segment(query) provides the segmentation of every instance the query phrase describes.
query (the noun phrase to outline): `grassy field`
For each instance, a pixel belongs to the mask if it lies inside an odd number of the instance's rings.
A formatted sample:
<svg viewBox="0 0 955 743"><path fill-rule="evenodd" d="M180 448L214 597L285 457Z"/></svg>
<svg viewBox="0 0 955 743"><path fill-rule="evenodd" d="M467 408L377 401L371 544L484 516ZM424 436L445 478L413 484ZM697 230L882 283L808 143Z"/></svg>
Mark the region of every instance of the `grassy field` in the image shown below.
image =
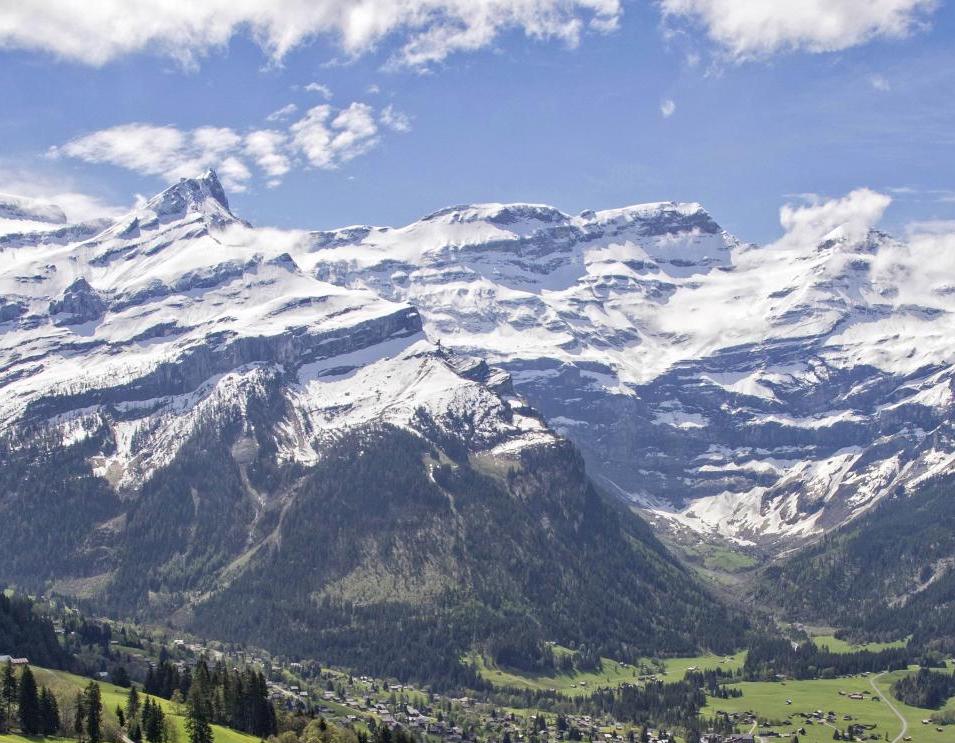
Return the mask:
<svg viewBox="0 0 955 743"><path fill-rule="evenodd" d="M543 676L527 674L514 670L497 668L489 665L481 655L470 658L476 665L481 676L496 686L540 690L553 689L569 696L581 696L600 686L618 686L624 683L633 683L637 682L638 670L634 667L604 658L602 670L598 673L559 674L554 676Z"/></svg>
<svg viewBox="0 0 955 743"><path fill-rule="evenodd" d="M38 684L50 687L55 693L67 695L82 689L89 683L90 679L59 671L32 667ZM110 720L116 721L115 711L118 705L124 708L129 690L98 680L100 687L105 717ZM258 743L259 739L224 727L213 725L214 738L217 743ZM171 716L178 728L180 743L184 743L189 740L185 730L185 721L183 717L176 715L172 702L154 697L152 701L158 701L166 714ZM0 743L5 743L6 738L14 736L0 736ZM15 743L23 743L22 740Z"/></svg>
<svg viewBox="0 0 955 743"><path fill-rule="evenodd" d="M473 656L469 659L475 663L481 676L496 686L540 690L552 689L569 696L582 696L599 687L615 687L625 683L636 683L642 673L641 667L625 664L604 657L601 672L589 673L560 674L553 676L543 676L527 674L512 670L493 667L483 657ZM711 655L663 659L664 673L668 680L681 680L688 669L721 668L734 671L741 666L745 658L745 652L726 657ZM643 663L652 669L653 663L647 658ZM555 647L555 653L566 652L563 648Z"/></svg>
<svg viewBox="0 0 955 743"><path fill-rule="evenodd" d="M849 653L861 650L869 650L875 652L889 648L900 648L906 645L907 640L900 640L892 642L875 642L858 645L849 643L830 634L828 635L816 635L811 638L817 647L827 646L832 652L839 653Z"/></svg>
<svg viewBox="0 0 955 743"><path fill-rule="evenodd" d="M792 722L771 729L787 736L799 727L805 727L806 734L799 734L801 743L829 743L833 738L833 728L816 720L814 725L806 725L799 713L819 710L836 712L836 726L843 730L852 722L877 725L871 733L878 734L884 741L886 733L892 741L902 729L898 719L884 702L871 700L875 696L867 676L836 679L777 682L741 682L734 685L743 691L743 697L732 699L711 699L705 713L720 710L728 712L753 712L760 719ZM906 706L891 697L890 688L894 680L907 672L902 671L880 677L876 682L883 693L890 697L909 724L908 734L914 743L955 743L955 726L945 727L941 733L935 732L935 725L925 726L919 721L930 716L931 711ZM864 700L849 699L848 693L863 692ZM850 722L843 718L848 714L853 718Z"/></svg>
<svg viewBox="0 0 955 743"><path fill-rule="evenodd" d="M743 651L729 656L721 656L709 654L699 656L670 658L663 661L668 680L677 680L682 679L688 669L700 670L720 668L729 671L735 671L742 667L747 653Z"/></svg>

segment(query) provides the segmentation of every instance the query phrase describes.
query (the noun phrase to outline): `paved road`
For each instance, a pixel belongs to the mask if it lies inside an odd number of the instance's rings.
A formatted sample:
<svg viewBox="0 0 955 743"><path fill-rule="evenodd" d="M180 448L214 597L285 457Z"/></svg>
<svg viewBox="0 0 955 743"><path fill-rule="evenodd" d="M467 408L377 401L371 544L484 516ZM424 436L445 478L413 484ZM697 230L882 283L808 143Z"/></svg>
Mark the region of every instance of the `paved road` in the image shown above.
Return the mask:
<svg viewBox="0 0 955 743"><path fill-rule="evenodd" d="M902 724L901 731L891 743L899 743L906 735L908 731L908 723L906 719L900 712L891 700L880 690L875 681L886 673L883 672L869 678L870 685L878 696L886 703Z"/></svg>

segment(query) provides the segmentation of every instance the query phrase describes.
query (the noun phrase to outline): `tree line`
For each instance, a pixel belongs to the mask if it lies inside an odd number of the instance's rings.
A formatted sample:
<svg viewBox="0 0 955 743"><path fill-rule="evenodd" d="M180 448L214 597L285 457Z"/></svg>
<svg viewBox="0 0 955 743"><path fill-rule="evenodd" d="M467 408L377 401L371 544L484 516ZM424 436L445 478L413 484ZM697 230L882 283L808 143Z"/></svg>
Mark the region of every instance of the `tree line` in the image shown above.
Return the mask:
<svg viewBox="0 0 955 743"><path fill-rule="evenodd" d="M909 705L923 708L938 709L943 706L950 697L955 696L955 673L944 673L922 668L917 673L906 676L896 681L892 688L893 694L901 701Z"/></svg>
<svg viewBox="0 0 955 743"><path fill-rule="evenodd" d="M144 687L146 693L174 701L186 709L187 720L199 733L201 743L208 724L219 724L263 738L276 733L276 717L274 708L268 697L267 683L262 673L251 668L229 669L220 660L210 668L204 658L198 662L194 672L187 667L182 669L168 660L164 652L157 667L148 671Z"/></svg>
<svg viewBox="0 0 955 743"><path fill-rule="evenodd" d="M44 686L38 688L35 678L29 666L25 666L18 679L12 665L9 661L5 665L0 684L0 696L2 700L0 707L0 732L8 732L17 724L22 735L33 736L53 736L60 732L60 719L57 701L51 690Z"/></svg>
<svg viewBox="0 0 955 743"><path fill-rule="evenodd" d="M826 647L818 647L811 641L795 644L788 639L768 636L755 635L750 638L747 655L741 674L747 680L775 680L781 676L798 679L829 678L866 672L878 672L888 670L902 670L915 660L912 650L908 647L888 648L878 651L863 650L845 653L832 652Z"/></svg>

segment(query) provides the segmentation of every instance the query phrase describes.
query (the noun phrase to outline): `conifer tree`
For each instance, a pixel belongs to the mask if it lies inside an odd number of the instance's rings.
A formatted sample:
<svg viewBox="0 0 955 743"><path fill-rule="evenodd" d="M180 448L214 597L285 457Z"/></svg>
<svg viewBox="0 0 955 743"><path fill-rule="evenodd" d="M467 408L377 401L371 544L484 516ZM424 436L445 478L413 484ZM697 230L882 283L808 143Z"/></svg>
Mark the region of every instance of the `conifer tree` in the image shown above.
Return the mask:
<svg viewBox="0 0 955 743"><path fill-rule="evenodd" d="M197 671L196 678L189 693L187 715L185 723L186 729L189 735L190 743L213 743L213 734L209 720L208 707L208 699L203 697L204 685L200 680L201 674ZM200 664L199 668L204 668L204 664Z"/></svg>
<svg viewBox="0 0 955 743"><path fill-rule="evenodd" d="M37 735L41 733L43 726L42 715L36 682L31 669L27 665L21 675L18 685L18 713L21 730L26 735Z"/></svg>
<svg viewBox="0 0 955 743"><path fill-rule="evenodd" d="M84 699L84 703L86 723L86 731L88 739L91 743L101 743L102 739L102 704L100 688L98 684L94 682L90 682L86 688Z"/></svg>
<svg viewBox="0 0 955 743"><path fill-rule="evenodd" d="M135 686L131 686L127 696L126 711L126 719L131 722L135 720L139 713L140 703L138 691Z"/></svg>
<svg viewBox="0 0 955 743"><path fill-rule="evenodd" d="M73 728L74 732L80 741L84 741L85 731L85 698L83 692L77 692L75 700L74 711Z"/></svg>
<svg viewBox="0 0 955 743"><path fill-rule="evenodd" d="M58 704L55 697L50 689L43 687L40 692L40 707L43 731L43 735L48 736L56 735L59 730L61 724L59 713Z"/></svg>
<svg viewBox="0 0 955 743"><path fill-rule="evenodd" d="M13 707L17 700L18 691L16 675L14 675L12 663L8 660L5 666L3 674L2 684L0 684L0 692L3 702L6 706L6 716L7 720L13 720Z"/></svg>

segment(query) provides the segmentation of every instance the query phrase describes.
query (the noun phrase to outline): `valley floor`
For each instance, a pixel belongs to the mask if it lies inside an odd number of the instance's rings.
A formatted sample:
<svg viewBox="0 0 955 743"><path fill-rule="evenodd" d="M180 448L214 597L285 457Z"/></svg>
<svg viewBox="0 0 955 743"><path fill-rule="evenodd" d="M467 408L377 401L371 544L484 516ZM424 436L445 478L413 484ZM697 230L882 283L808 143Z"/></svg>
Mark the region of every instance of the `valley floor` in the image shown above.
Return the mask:
<svg viewBox="0 0 955 743"><path fill-rule="evenodd" d="M764 743L778 739L785 743L795 734L801 743L830 743L836 730L845 731L852 723L873 727L865 733L887 743L955 743L955 724L939 728L934 724L923 724L935 711L906 705L893 696L891 691L894 681L918 669L913 665L909 670L828 679L792 680L773 682L730 681L728 685L742 690L742 697L723 699L710 697L702 713L707 718L719 711L738 715L741 733L752 733ZM552 689L569 696L583 696L599 686L617 686L636 681L649 666L635 667L605 659L600 673L565 674L554 676L535 676L492 667L478 657L477 662L482 676L497 686L539 690ZM741 667L746 657L745 652L727 657L709 655L668 659L652 670L659 679L674 681L682 678L686 671L713 668L735 670ZM850 652L864 648L875 651L885 648L902 646L905 642L877 643L857 647L830 635L820 635L813 638L816 643L838 652ZM906 720L905 732L895 710ZM955 697L945 707L955 709ZM860 700L849 695L862 695Z"/></svg>

